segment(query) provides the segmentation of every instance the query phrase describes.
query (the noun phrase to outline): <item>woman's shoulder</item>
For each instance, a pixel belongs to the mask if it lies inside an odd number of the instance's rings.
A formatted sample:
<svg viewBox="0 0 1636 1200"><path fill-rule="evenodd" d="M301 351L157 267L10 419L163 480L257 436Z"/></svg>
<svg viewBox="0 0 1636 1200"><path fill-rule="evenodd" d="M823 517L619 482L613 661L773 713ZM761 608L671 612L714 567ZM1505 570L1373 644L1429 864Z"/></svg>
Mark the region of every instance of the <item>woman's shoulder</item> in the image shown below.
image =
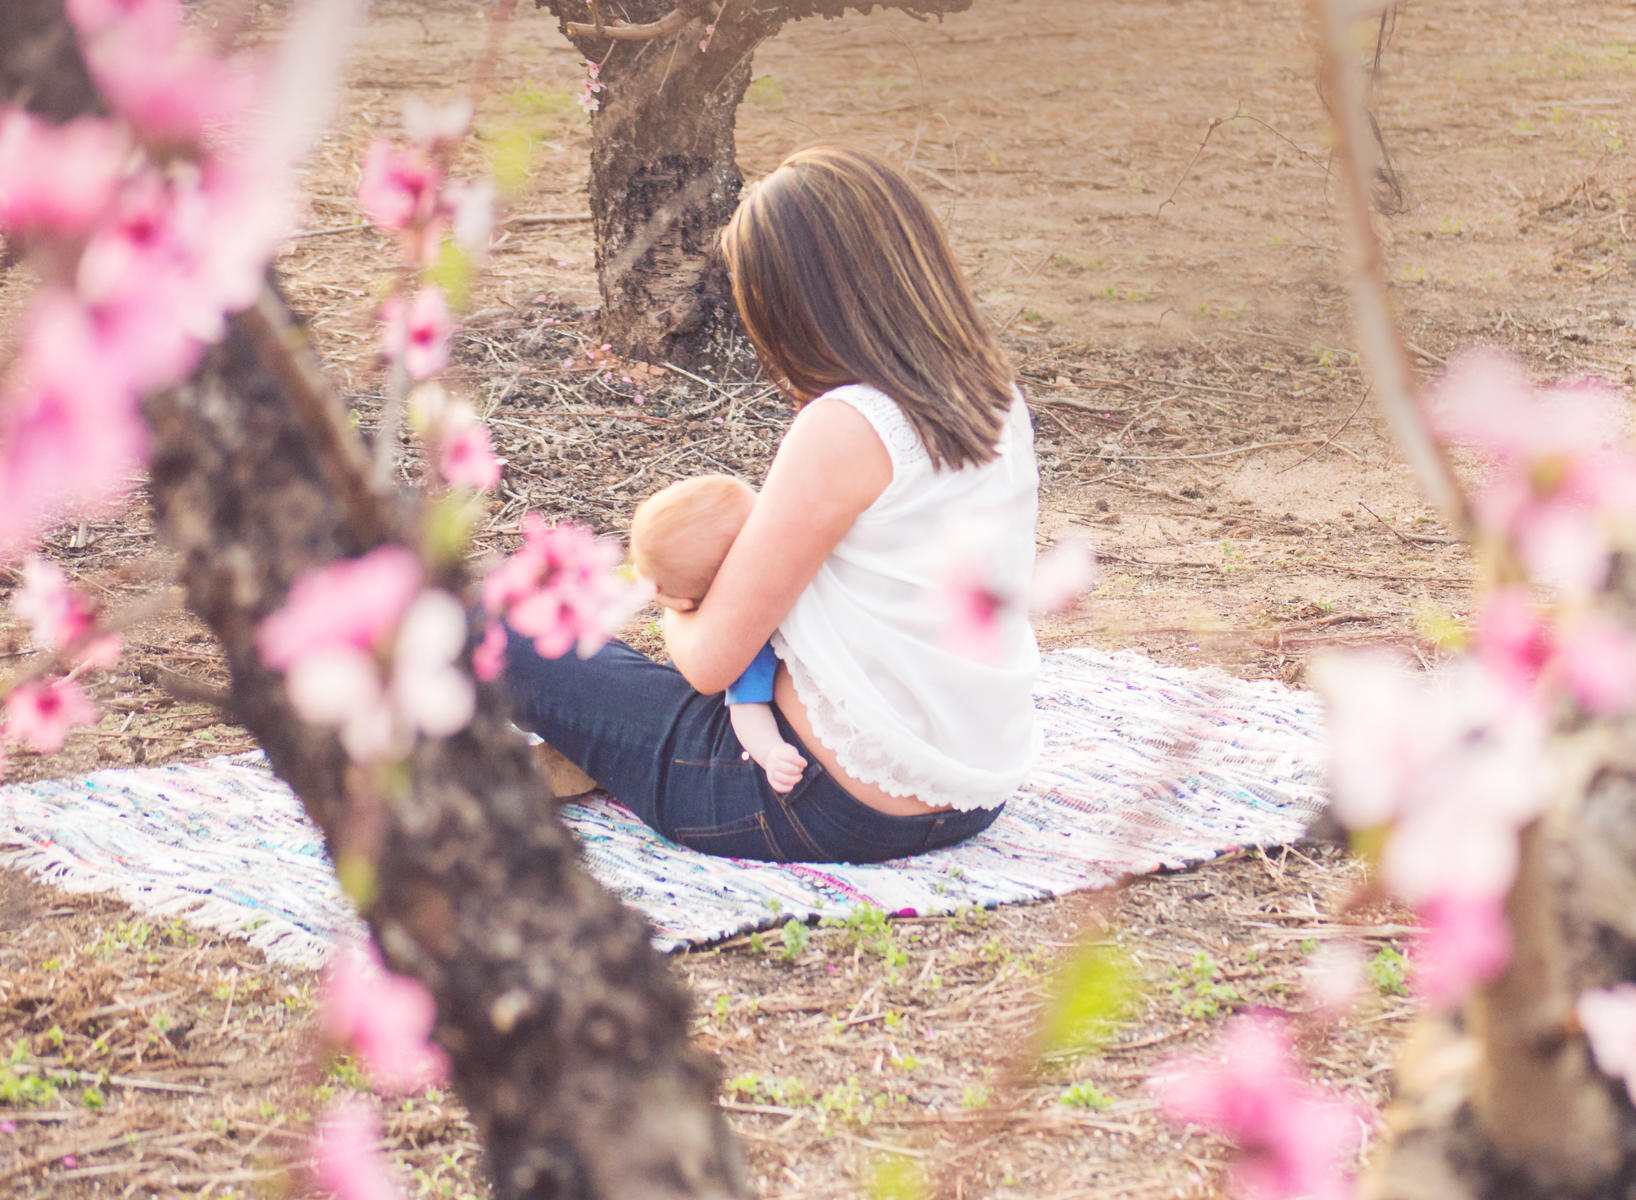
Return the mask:
<svg viewBox="0 0 1636 1200"><path fill-rule="evenodd" d="M809 409L822 404L842 404L863 416L887 450L895 468L928 458L926 451L913 425L892 397L870 384L855 383L834 388L822 394L808 405Z"/></svg>

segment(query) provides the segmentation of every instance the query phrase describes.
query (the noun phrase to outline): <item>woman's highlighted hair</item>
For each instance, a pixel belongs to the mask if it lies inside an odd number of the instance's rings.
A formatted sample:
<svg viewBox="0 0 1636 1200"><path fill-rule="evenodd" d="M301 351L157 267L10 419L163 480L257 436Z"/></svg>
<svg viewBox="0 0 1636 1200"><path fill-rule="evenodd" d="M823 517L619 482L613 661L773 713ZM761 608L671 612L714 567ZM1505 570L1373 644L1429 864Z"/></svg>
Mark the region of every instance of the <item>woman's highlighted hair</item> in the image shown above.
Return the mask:
<svg viewBox="0 0 1636 1200"><path fill-rule="evenodd" d="M847 383L868 383L892 397L912 423L935 464L957 467L991 460L1014 394L1010 363L982 318L934 213L907 180L884 161L860 150L824 144L794 153L748 192L721 237L739 311L765 368L798 405Z"/></svg>

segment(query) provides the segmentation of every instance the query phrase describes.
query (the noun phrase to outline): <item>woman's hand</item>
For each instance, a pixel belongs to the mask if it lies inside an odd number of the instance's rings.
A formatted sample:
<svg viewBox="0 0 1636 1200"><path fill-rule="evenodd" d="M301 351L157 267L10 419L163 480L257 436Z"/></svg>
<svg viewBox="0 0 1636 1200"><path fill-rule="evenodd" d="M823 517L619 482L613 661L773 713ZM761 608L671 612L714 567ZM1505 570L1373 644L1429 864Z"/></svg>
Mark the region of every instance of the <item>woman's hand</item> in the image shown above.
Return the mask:
<svg viewBox="0 0 1636 1200"><path fill-rule="evenodd" d="M844 401L815 402L802 410L784 438L752 510L703 601L691 612L667 606L664 616L664 638L675 665L695 688L706 694L722 691L742 674L853 523L885 489L893 477L890 456L867 419Z"/></svg>

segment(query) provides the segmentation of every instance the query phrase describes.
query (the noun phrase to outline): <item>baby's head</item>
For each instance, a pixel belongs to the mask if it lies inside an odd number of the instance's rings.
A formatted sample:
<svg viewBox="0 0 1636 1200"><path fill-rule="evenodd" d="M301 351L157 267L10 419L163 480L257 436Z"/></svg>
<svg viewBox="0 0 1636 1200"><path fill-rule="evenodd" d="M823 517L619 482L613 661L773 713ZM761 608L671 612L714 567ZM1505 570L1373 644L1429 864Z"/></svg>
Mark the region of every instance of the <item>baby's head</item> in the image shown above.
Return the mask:
<svg viewBox="0 0 1636 1200"><path fill-rule="evenodd" d="M655 585L662 596L701 601L754 505L755 492L742 481L721 474L680 480L649 497L636 508L631 527L631 551L637 570Z"/></svg>

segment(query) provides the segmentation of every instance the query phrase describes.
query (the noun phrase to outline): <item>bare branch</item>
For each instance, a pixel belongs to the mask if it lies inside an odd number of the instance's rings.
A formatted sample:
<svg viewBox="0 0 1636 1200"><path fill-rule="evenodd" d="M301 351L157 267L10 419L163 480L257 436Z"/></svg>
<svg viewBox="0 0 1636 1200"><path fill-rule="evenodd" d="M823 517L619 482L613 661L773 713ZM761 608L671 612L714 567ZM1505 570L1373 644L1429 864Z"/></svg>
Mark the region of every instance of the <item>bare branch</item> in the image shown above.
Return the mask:
<svg viewBox="0 0 1636 1200"><path fill-rule="evenodd" d="M1387 290L1380 244L1371 222L1369 185L1371 174L1364 161L1373 146L1358 63L1349 39L1351 13L1356 7L1341 0L1316 0L1322 77L1333 102L1338 167L1344 190L1344 218L1352 251L1352 286L1361 350L1394 437L1425 492L1457 533L1468 537L1472 528L1470 504L1432 432L1420 401L1408 354L1398 329Z"/></svg>
<svg viewBox="0 0 1636 1200"><path fill-rule="evenodd" d="M617 41L643 41L657 39L681 31L694 17L678 8L672 11L656 22L641 24L629 24L622 22L589 24L573 22L566 23L565 27L569 37L591 37Z"/></svg>

